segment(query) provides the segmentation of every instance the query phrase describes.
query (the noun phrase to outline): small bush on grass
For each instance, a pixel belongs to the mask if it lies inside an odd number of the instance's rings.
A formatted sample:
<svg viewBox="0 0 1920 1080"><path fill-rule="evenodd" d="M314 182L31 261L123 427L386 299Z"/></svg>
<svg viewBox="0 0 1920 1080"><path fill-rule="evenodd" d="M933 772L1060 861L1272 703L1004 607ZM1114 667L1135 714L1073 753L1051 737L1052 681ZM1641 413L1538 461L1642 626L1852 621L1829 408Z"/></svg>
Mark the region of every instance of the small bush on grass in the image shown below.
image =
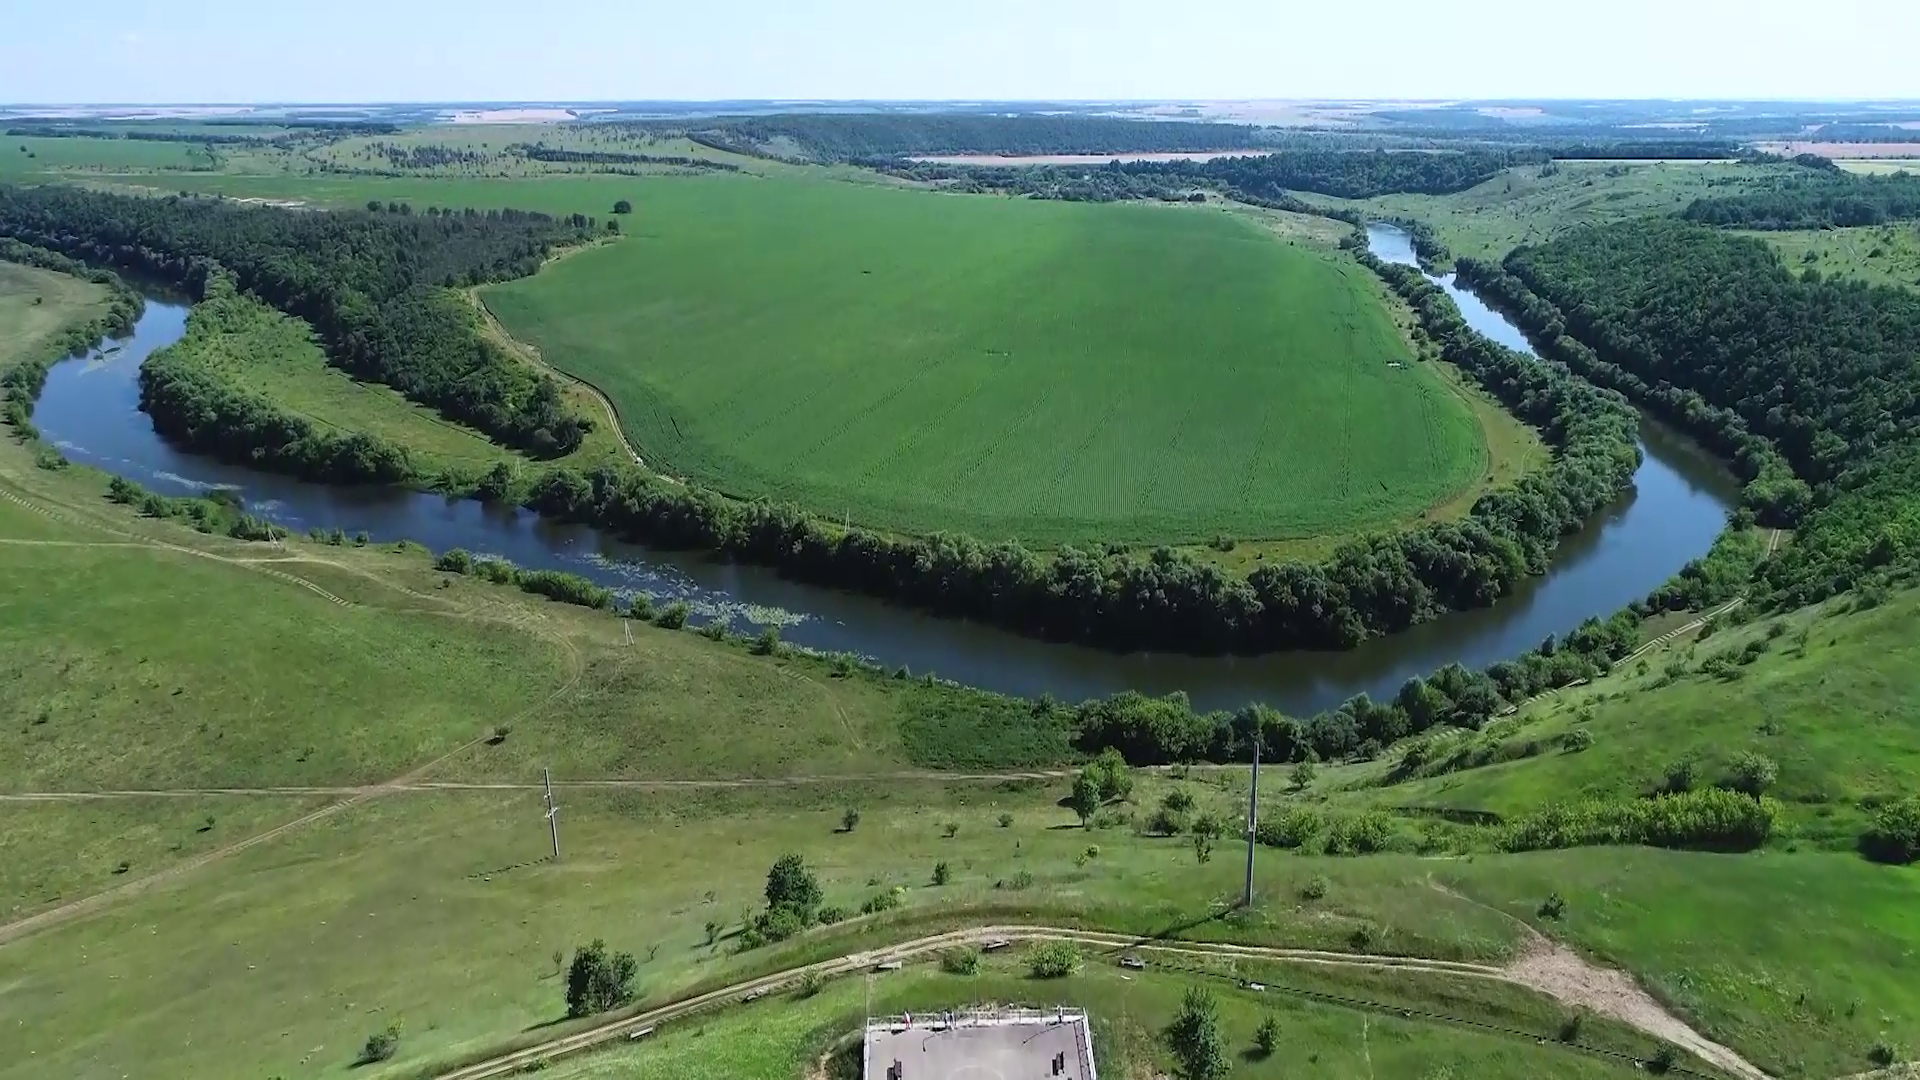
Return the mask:
<svg viewBox="0 0 1920 1080"><path fill-rule="evenodd" d="M629 953L610 953L604 940L596 939L589 945L577 948L567 974L565 997L568 1017L589 1016L608 1011L630 1002L634 996L634 980L637 970L635 958Z"/></svg>
<svg viewBox="0 0 1920 1080"><path fill-rule="evenodd" d="M1081 961L1080 951L1072 942L1051 941L1035 945L1027 951L1027 962L1030 974L1037 979L1056 979L1071 976L1078 971Z"/></svg>
<svg viewBox="0 0 1920 1080"><path fill-rule="evenodd" d="M1860 846L1862 853L1874 861L1897 865L1903 865L1920 861L1920 798L1909 798L1888 803L1878 811L1871 826L1861 839Z"/></svg>
<svg viewBox="0 0 1920 1080"><path fill-rule="evenodd" d="M1260 844L1283 849L1292 849L1304 846L1320 833L1324 821L1315 810L1298 807L1286 807L1270 815L1256 826L1256 839Z"/></svg>
<svg viewBox="0 0 1920 1080"><path fill-rule="evenodd" d="M870 896L862 905L861 910L863 914L871 915L898 908L902 903L902 890L895 888L881 891Z"/></svg>
<svg viewBox="0 0 1920 1080"><path fill-rule="evenodd" d="M398 1053L401 1035L401 1025L397 1020L384 1029L369 1036L355 1061L355 1065L366 1065L389 1061Z"/></svg>
<svg viewBox="0 0 1920 1080"><path fill-rule="evenodd" d="M1277 1018L1268 1014L1257 1028L1254 1038L1254 1044L1257 1055L1262 1059L1270 1057L1277 1051L1280 1031Z"/></svg>
<svg viewBox="0 0 1920 1080"><path fill-rule="evenodd" d="M964 976L976 975L980 964L981 956L979 949L969 948L948 950L942 954L940 964L942 970L948 974Z"/></svg>
<svg viewBox="0 0 1920 1080"><path fill-rule="evenodd" d="M950 867L947 861L937 861L933 869L931 881L935 887L942 887L949 883L951 876Z"/></svg>
<svg viewBox="0 0 1920 1080"><path fill-rule="evenodd" d="M1301 898L1308 900L1319 900L1324 898L1329 890L1329 883L1326 877L1317 875L1305 882L1300 891Z"/></svg>
<svg viewBox="0 0 1920 1080"><path fill-rule="evenodd" d="M654 622L656 626L666 629L675 630L682 629L686 624L689 611L688 606L683 602L674 602L661 609L655 617Z"/></svg>
<svg viewBox="0 0 1920 1080"><path fill-rule="evenodd" d="M1549 895L1547 899L1542 902L1538 909L1539 916L1546 919L1559 920L1564 915L1567 905L1565 900L1558 892Z"/></svg>
<svg viewBox="0 0 1920 1080"><path fill-rule="evenodd" d="M998 818L998 825L1002 828L1010 828L1014 822L1014 814L1002 812Z"/></svg>
<svg viewBox="0 0 1920 1080"><path fill-rule="evenodd" d="M1729 763L1726 785L1731 789L1756 798L1761 795L1774 784L1778 776L1778 768L1772 760L1758 753L1746 751L1735 755Z"/></svg>

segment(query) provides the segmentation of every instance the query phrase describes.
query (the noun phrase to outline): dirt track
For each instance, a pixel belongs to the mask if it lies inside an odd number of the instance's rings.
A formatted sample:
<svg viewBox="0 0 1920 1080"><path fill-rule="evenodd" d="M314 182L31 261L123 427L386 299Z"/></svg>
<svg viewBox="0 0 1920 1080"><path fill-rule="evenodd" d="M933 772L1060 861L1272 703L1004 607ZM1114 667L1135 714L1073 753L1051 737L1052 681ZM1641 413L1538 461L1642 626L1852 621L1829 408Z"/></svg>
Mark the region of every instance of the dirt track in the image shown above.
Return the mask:
<svg viewBox="0 0 1920 1080"><path fill-rule="evenodd" d="M1391 956L1175 941L1044 926L1008 925L979 927L933 935L746 980L480 1062L439 1073L440 1080L479 1080L512 1074L556 1058L627 1037L630 1033L704 1010L778 991L811 973L829 977L869 970L884 962L909 960L948 948L992 941L1070 941L1108 951L1152 955L1259 959L1302 964L1405 971L1491 980L1522 986L1629 1025L1671 1043L1713 1065L1748 1080L1770 1080L1768 1074L1674 1018L1623 973L1594 966L1565 948L1548 944L1551 952L1529 951L1509 965L1502 966Z"/></svg>

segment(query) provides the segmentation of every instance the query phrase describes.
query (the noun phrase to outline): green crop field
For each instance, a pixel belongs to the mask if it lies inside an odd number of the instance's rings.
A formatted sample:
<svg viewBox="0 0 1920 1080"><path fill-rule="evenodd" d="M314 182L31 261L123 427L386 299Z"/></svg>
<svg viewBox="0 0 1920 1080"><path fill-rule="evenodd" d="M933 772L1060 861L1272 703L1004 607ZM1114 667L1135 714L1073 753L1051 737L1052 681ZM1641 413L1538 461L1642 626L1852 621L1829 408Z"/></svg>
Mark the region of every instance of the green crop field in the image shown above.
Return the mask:
<svg viewBox="0 0 1920 1080"><path fill-rule="evenodd" d="M490 309L553 364L605 390L648 465L742 496L779 498L860 523L915 532L945 529L1039 541L1280 538L1349 531L1408 519L1476 484L1488 464L1484 441L1470 412L1437 378L1415 366L1363 269L1306 247L1280 244L1240 216L1202 209L1040 203L819 182L705 178L645 184L625 241L563 261L536 277L484 290Z"/></svg>

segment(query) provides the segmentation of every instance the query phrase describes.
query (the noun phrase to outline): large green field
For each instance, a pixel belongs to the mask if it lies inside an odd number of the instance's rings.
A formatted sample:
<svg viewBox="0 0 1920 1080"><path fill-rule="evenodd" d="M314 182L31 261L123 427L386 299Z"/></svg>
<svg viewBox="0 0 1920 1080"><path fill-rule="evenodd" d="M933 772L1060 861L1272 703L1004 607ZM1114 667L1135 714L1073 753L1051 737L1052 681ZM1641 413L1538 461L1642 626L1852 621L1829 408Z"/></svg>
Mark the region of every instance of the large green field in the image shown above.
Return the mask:
<svg viewBox="0 0 1920 1080"><path fill-rule="evenodd" d="M0 371L25 358L38 358L43 345L68 327L96 317L104 311L107 289L72 276L0 260Z"/></svg>
<svg viewBox="0 0 1920 1080"><path fill-rule="evenodd" d="M1173 541L1214 537L1285 538L1348 531L1410 519L1476 484L1488 464L1484 441L1468 408L1412 359L1364 270L1304 245L1286 245L1239 216L1201 208L1043 203L784 179L701 178L640 184L627 240L559 262L536 277L484 290L487 303L515 335L538 346L548 361L606 391L647 464L742 496L787 499L835 517L903 531L958 529L991 539Z"/></svg>

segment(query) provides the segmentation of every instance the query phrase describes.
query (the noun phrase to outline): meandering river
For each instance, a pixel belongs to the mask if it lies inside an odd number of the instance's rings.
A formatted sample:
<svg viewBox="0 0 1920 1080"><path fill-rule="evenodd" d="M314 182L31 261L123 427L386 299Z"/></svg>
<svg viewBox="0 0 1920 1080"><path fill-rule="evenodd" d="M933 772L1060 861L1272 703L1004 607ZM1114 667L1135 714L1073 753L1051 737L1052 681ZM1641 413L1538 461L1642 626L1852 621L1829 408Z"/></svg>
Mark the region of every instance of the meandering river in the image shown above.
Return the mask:
<svg viewBox="0 0 1920 1080"><path fill-rule="evenodd" d="M1347 652L1213 658L1143 653L1119 655L1079 646L1043 643L984 626L929 616L850 594L784 581L771 571L634 545L592 529L548 522L531 513L391 489L328 487L221 463L176 449L159 438L138 406L137 367L151 352L181 338L187 309L177 301L150 295L145 313L119 350L61 362L54 368L32 419L67 456L171 494L237 487L252 512L298 531L317 528L367 532L375 542L411 539L439 551L457 547L510 559L519 565L575 571L611 587L688 600L701 617L726 619L745 631L757 622L781 622L783 639L821 649L854 651L880 661L1007 693L1077 700L1130 688L1153 694L1184 690L1198 708L1229 708L1258 700L1299 716L1331 706L1359 692L1388 697L1408 678L1456 661L1478 667L1516 655L1592 616L1609 614L1652 590L1712 546L1738 496L1737 480L1701 450L1651 421L1642 422L1644 460L1628 493L1561 545L1553 569L1489 609L1456 614ZM1532 352L1518 329L1447 279L1439 279L1472 326L1505 345ZM1415 262L1408 236L1397 229L1375 227L1368 232L1373 252L1388 261Z"/></svg>

